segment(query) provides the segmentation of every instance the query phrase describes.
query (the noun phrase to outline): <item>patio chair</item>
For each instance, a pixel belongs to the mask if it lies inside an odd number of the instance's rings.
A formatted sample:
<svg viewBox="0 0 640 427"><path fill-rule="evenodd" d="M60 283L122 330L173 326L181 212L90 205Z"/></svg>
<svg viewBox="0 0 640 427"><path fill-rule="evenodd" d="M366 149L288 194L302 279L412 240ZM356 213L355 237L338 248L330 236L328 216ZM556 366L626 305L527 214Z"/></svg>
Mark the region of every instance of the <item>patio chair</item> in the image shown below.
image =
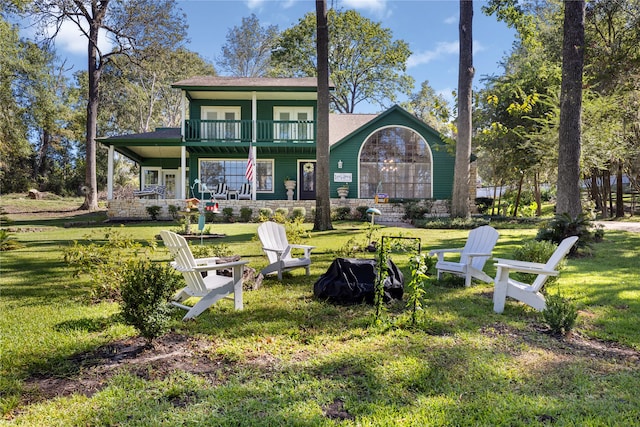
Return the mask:
<svg viewBox="0 0 640 427"><path fill-rule="evenodd" d="M228 199L228 187L226 183L221 183L216 186L216 187L213 192L213 197L216 199L222 199L224 200Z"/></svg>
<svg viewBox="0 0 640 427"><path fill-rule="evenodd" d="M285 228L281 225L270 221L262 223L258 228L258 235L270 264L261 271L261 274L265 276L269 274L277 273L278 279L282 281L282 273L296 268L305 268L307 277L310 273L309 267L311 263L310 254L314 246L293 244L289 244L286 235ZM294 258L292 255L292 249L300 249L304 250L304 257Z"/></svg>
<svg viewBox="0 0 640 427"><path fill-rule="evenodd" d="M541 291L549 276L556 276L560 273L555 269L558 265L571 249L578 239L578 236L571 236L562 241L549 259L546 264L537 263L496 258L497 263L495 264L497 268L493 299L495 313L503 313L506 297L510 297L530 306L539 311L546 309L546 303L545 298ZM511 272L519 272L533 274L537 275L536 279L530 284L523 283L509 277Z"/></svg>
<svg viewBox="0 0 640 427"><path fill-rule="evenodd" d="M465 277L465 286L469 287L473 278L481 280L487 283L491 283L494 280L484 272L483 269L486 262L491 256L492 251L499 237L499 233L492 226L482 226L470 231L466 244L463 248L445 249L433 250L429 252L430 257L435 254L439 257L435 267L437 270L437 277L439 281L444 272L453 274L459 276ZM447 253L460 253L459 261L446 261L444 255Z"/></svg>
<svg viewBox="0 0 640 427"><path fill-rule="evenodd" d="M244 183L240 188L237 194L237 199L240 200L251 200L251 195L252 197L251 190L251 185L247 183Z"/></svg>
<svg viewBox="0 0 640 427"><path fill-rule="evenodd" d="M242 260L217 264L218 258L203 258L195 259L184 237L172 232L164 230L160 234L165 246L176 261L171 263L172 267L182 273L187 285L176 293L172 299L172 304L188 311L183 320L194 318L199 315L219 300L228 296L233 293L234 306L236 310L243 310L242 288L243 266L249 262ZM193 306L182 304L191 297L198 297L201 299ZM217 274L220 270L231 270L231 277ZM208 273L203 277L204 272Z"/></svg>

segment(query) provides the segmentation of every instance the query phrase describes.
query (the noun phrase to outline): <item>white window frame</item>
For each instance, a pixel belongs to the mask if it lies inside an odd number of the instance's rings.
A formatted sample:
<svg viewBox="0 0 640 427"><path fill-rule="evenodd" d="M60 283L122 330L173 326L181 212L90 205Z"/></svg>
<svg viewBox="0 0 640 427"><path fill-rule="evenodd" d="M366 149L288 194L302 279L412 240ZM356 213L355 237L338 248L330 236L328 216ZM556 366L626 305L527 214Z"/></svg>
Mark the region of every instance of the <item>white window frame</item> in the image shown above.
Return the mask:
<svg viewBox="0 0 640 427"><path fill-rule="evenodd" d="M160 167L141 167L140 185L140 189L142 189L146 186L151 185L160 185L160 182L162 178L162 168ZM146 172L153 172L153 171L157 172L157 181L152 183L145 182Z"/></svg>
<svg viewBox="0 0 640 427"><path fill-rule="evenodd" d="M274 123L274 140L297 140L300 136L304 136L303 140L308 140L313 134L313 127L311 123L305 124L300 124L296 125L292 123ZM289 114L289 119L285 121L296 121L301 120L312 121L314 120L313 111L313 107L309 106L273 106L273 113L274 121L276 122L281 120L280 115L283 113ZM300 113L304 113L308 116L304 119L299 118Z"/></svg>
<svg viewBox="0 0 640 427"><path fill-rule="evenodd" d="M256 189L256 193L267 194L275 192L274 178L275 170L275 159L257 159L255 171L256 175L256 182L260 181L259 180L258 171L258 163L269 163L271 167L271 190L264 190ZM202 175L202 162L231 162L229 161L238 162L243 162L246 166L246 159L215 158L198 158L198 175L197 177L200 182L204 182ZM200 184L198 187L198 191L202 194L202 187ZM242 170L244 174L244 167ZM226 174L225 179L226 181Z"/></svg>
<svg viewBox="0 0 640 427"><path fill-rule="evenodd" d="M231 119L226 118L226 114L233 114L233 120L241 120L241 106L201 106L201 120L220 120L220 123L201 123L201 139L230 139L235 140L240 138L241 134L241 123L224 123L223 121ZM208 117L210 113L215 113L215 118L210 118Z"/></svg>

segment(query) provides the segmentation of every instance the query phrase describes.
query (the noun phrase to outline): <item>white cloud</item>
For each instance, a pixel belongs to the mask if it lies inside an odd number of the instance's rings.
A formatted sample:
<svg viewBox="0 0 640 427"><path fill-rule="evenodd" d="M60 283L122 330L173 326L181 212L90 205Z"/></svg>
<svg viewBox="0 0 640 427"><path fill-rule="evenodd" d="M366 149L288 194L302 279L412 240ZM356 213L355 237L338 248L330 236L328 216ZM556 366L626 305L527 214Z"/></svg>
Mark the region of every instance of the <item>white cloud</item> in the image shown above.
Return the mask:
<svg viewBox="0 0 640 427"><path fill-rule="evenodd" d="M342 0L342 4L347 8L351 8L361 10L365 10L375 15L380 18L389 16L390 12L387 7L387 0Z"/></svg>
<svg viewBox="0 0 640 427"><path fill-rule="evenodd" d="M444 20L444 23L449 25L454 24L458 22L458 16L454 15L452 15Z"/></svg>
<svg viewBox="0 0 640 427"><path fill-rule="evenodd" d="M447 55L457 54L459 50L459 46L457 41L453 42L439 42L434 49L422 52L415 53L410 56L407 62L407 67L409 68L423 64L426 64L434 60L437 60Z"/></svg>
<svg viewBox="0 0 640 427"><path fill-rule="evenodd" d="M55 38L55 42L57 49L75 55L87 54L88 46L88 40L79 29L76 24L66 20L62 25ZM107 39L105 30L101 30L99 33L98 46L102 53L108 52L112 49L114 45L111 41ZM48 30L49 34L53 34L56 28L50 27ZM83 28L88 31L88 25L83 23Z"/></svg>
<svg viewBox="0 0 640 427"><path fill-rule="evenodd" d="M459 45L458 40L454 42L441 42L436 45L435 49L415 53L410 56L407 62L407 67L409 68L428 63L437 60L443 59L443 57L459 53ZM473 43L473 51L474 55L487 49L478 41L474 40Z"/></svg>
<svg viewBox="0 0 640 427"><path fill-rule="evenodd" d="M271 0L246 0L246 6L251 10L262 10L264 5L268 3ZM287 0L285 1L278 1L278 8L287 9L291 8L294 4L296 0Z"/></svg>

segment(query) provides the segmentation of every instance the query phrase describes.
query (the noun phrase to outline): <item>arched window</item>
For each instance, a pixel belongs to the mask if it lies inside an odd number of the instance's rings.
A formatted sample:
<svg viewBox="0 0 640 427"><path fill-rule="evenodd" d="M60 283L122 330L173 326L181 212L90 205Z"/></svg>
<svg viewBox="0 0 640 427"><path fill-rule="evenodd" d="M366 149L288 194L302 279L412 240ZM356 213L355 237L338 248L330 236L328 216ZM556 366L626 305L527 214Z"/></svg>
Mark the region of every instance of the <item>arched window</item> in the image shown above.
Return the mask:
<svg viewBox="0 0 640 427"><path fill-rule="evenodd" d="M431 173L431 153L425 140L416 132L410 129L402 127L388 127L375 132L365 141L360 154L360 172L359 176L360 184L360 198L373 198L376 194L384 193L393 198L432 198Z"/></svg>

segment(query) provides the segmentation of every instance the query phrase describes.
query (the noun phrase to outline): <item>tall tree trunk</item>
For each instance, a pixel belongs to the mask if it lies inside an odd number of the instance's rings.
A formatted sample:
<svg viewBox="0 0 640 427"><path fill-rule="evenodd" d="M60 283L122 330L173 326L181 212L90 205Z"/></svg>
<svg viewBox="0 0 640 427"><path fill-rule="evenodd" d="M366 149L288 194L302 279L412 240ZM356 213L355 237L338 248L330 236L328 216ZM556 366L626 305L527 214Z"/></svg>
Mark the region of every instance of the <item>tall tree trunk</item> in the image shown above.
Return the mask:
<svg viewBox="0 0 640 427"><path fill-rule="evenodd" d="M517 213L521 199L522 189L524 178L524 173L525 172L521 171L521 175L518 184L516 199L514 205L513 218L517 217Z"/></svg>
<svg viewBox="0 0 640 427"><path fill-rule="evenodd" d="M541 197L541 193L539 177L539 172L535 170L534 175L534 193L535 201L537 206L535 215L538 217L542 215L541 202L542 204Z"/></svg>
<svg viewBox="0 0 640 427"><path fill-rule="evenodd" d="M472 128L472 84L474 75L472 42L473 0L460 0L459 42L459 67L458 90L458 117L457 122L458 134L456 148L454 180L451 217L465 218L469 216L469 202L470 168Z"/></svg>
<svg viewBox="0 0 640 427"><path fill-rule="evenodd" d="M624 208L623 191L623 162L620 158L617 162L618 166L616 176L616 217L620 218L625 216Z"/></svg>
<svg viewBox="0 0 640 427"><path fill-rule="evenodd" d="M581 125L582 79L584 59L584 40L585 0L564 0L564 19L562 75L560 109L558 170L557 213L567 213L573 218L577 217L582 211L580 196L580 179Z"/></svg>
<svg viewBox="0 0 640 427"><path fill-rule="evenodd" d="M316 178L316 211L314 221L314 230L321 231L333 229L331 221L331 211L329 189L329 75L328 46L329 40L327 20L326 0L316 0L317 36L317 87L318 91L317 110L317 126L316 157L317 161Z"/></svg>

